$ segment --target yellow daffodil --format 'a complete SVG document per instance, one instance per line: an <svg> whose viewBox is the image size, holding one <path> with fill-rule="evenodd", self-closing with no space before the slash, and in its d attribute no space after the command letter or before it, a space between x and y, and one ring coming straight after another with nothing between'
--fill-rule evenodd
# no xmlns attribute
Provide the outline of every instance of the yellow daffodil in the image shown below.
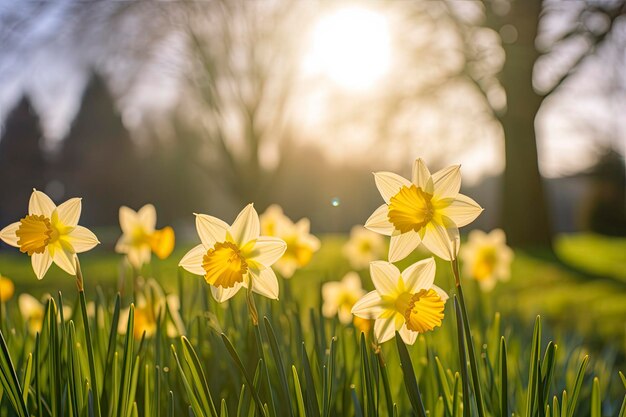
<svg viewBox="0 0 626 417"><path fill-rule="evenodd" d="M384 240L381 235L368 230L361 226L357 225L352 228L350 234L350 238L343 247L343 254L348 260L352 268L360 270L368 267L370 262L381 258L384 254L386 249Z"/></svg>
<svg viewBox="0 0 626 417"><path fill-rule="evenodd" d="M45 314L45 308L46 304L38 299L27 293L21 293L18 298L18 306L21 316L26 324L31 335L41 331ZM63 314L66 319L70 317L72 313L71 307L67 306L63 306ZM47 302L51 297L49 294L41 298Z"/></svg>
<svg viewBox="0 0 626 417"><path fill-rule="evenodd" d="M81 213L81 198L71 198L57 207L47 195L34 189L29 202L28 214L18 222L9 225L0 231L0 238L6 243L31 256L32 266L38 279L42 279L52 262L71 275L76 275L76 267L75 254L88 251L100 243L95 235L86 228L78 225L78 221Z"/></svg>
<svg viewBox="0 0 626 417"><path fill-rule="evenodd" d="M320 242L318 238L310 234L310 221L306 218L300 219L297 223L293 223L288 217L284 215L282 209L277 205L272 205L260 216L261 230L263 235L281 238L287 245L287 249L281 258L273 264L273 268L277 271L285 278L291 278L297 269L306 266L310 261L313 255L320 248Z"/></svg>
<svg viewBox="0 0 626 417"><path fill-rule="evenodd" d="M212 295L220 303L232 297L243 287L247 288L251 285L252 291L272 299L278 299L279 287L276 275L270 267L283 255L287 246L283 240L276 237L260 236L260 223L258 215L252 204L248 204L239 214L231 226L219 219L205 214L196 214L196 228L202 243L195 247L184 256L179 265L193 274L201 275L211 287Z"/></svg>
<svg viewBox="0 0 626 417"><path fill-rule="evenodd" d="M12 298L14 294L15 288L13 282L8 278L0 275L0 301L5 302Z"/></svg>
<svg viewBox="0 0 626 417"><path fill-rule="evenodd" d="M125 206L120 207L119 212L119 221L123 234L118 241L115 248L116 252L126 254L128 260L132 266L138 269L143 265L150 262L152 251L156 254L159 259L165 259L170 255L174 247L175 237L173 229L169 226L159 230L155 230L157 219L155 207L151 204L145 205L137 212Z"/></svg>
<svg viewBox="0 0 626 417"><path fill-rule="evenodd" d="M472 222L483 210L473 199L459 193L461 183L460 166L452 166L439 171L432 175L422 160L417 158L413 166L411 181L391 172L379 172L374 174L377 187L385 202L370 217L364 226L368 229L391 237L388 257L390 262L396 262L406 257L421 243L434 254L446 260L455 259L459 248L459 228Z"/></svg>
<svg viewBox="0 0 626 417"><path fill-rule="evenodd" d="M429 258L416 263L401 272L392 263L381 261L375 261L370 264L370 273L375 289L357 301L352 310L353 314L362 318L375 320L374 333L379 343L390 340L397 330L406 344L414 344L419 333L423 333L441 325L444 315L444 306L448 296L443 290L433 284L435 275L435 262L433 258Z"/></svg>
<svg viewBox="0 0 626 417"><path fill-rule="evenodd" d="M366 292L362 287L359 275L355 272L350 272L343 277L341 281L329 282L322 285L322 296L323 300L322 313L326 318L332 318L336 315L338 315L340 322L347 325L351 322L353 318L351 310L354 305Z"/></svg>
<svg viewBox="0 0 626 417"><path fill-rule="evenodd" d="M477 280L483 292L492 290L498 280L505 281L510 278L510 268L514 255L512 249L506 245L506 237L504 231L500 229L495 229L487 234L479 230L474 230L469 233L468 240L462 249L459 255L463 263L464 271L465 275Z"/></svg>

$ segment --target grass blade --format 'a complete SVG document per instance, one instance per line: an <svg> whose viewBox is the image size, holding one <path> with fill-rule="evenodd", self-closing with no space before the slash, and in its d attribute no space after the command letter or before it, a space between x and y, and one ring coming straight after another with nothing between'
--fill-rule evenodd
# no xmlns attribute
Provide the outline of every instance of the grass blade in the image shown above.
<svg viewBox="0 0 626 417"><path fill-rule="evenodd" d="M414 411L418 417L426 417L426 413L415 375L411 359L407 348L399 333L397 331L395 338L400 360L405 386L412 406Z"/></svg>
<svg viewBox="0 0 626 417"><path fill-rule="evenodd" d="M296 401L299 417L307 417L305 409L305 405L297 371L295 367L292 364L292 373L294 382L294 386L296 397Z"/></svg>
<svg viewBox="0 0 626 417"><path fill-rule="evenodd" d="M599 380L596 376L593 381L592 393L591 400L591 417L602 417L601 402L601 397Z"/></svg>
<svg viewBox="0 0 626 417"><path fill-rule="evenodd" d="M501 337L499 354L500 358L500 405L501 417L509 417L510 415L508 409L508 382L507 355L506 342L504 337Z"/></svg>
<svg viewBox="0 0 626 417"><path fill-rule="evenodd" d="M572 391L572 395L567 408L567 417L573 417L576 407L581 387L583 382L584 376L589 359L590 358L586 355L581 363L575 380L574 387ZM565 404L562 405L565 407Z"/></svg>

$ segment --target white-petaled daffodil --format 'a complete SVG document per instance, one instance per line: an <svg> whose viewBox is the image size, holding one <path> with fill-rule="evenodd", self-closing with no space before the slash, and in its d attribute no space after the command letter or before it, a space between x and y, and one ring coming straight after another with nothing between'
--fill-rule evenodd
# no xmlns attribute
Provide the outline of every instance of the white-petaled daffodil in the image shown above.
<svg viewBox="0 0 626 417"><path fill-rule="evenodd" d="M492 290L498 280L503 281L507 281L510 277L511 264L514 256L513 250L506 243L506 236L503 230L499 229L495 229L488 234L478 230L474 230L469 233L468 240L461 249L459 256L463 262L464 274L476 280L483 291L488 291Z"/></svg>
<svg viewBox="0 0 626 417"><path fill-rule="evenodd" d="M422 159L417 159L413 165L411 181L391 172L379 172L374 174L377 187L385 202L370 217L364 226L368 229L391 237L388 257L390 262L395 262L405 258L421 243L434 254L446 260L455 259L459 249L459 228L472 222L484 210L472 199L459 193L461 184L460 165L454 165L431 174Z"/></svg>
<svg viewBox="0 0 626 417"><path fill-rule="evenodd" d="M359 270L367 268L371 262L381 258L384 254L386 250L384 239L381 235L364 228L365 227L357 225L352 227L349 239L344 245L342 249L344 255L348 260L352 268Z"/></svg>
<svg viewBox="0 0 626 417"><path fill-rule="evenodd" d="M33 190L29 203L28 214L18 222L12 223L0 231L0 238L6 243L31 256L33 270L38 279L42 279L48 270L52 262L71 275L76 275L76 264L75 255L89 250L96 246L99 242L96 236L88 229L77 224L81 213L81 198L71 198L57 207L49 197L41 191Z"/></svg>
<svg viewBox="0 0 626 417"><path fill-rule="evenodd" d="M239 214L231 226L219 219L205 214L196 214L196 228L202 244L196 246L183 257L179 265L191 273L203 276L206 282L211 285L212 296L220 303L232 297L243 287L247 288L251 285L252 291L272 299L278 299L279 289L277 278L271 267L285 252L287 245L282 239L276 237L260 236L260 223L258 215L252 204L248 204Z"/></svg>
<svg viewBox="0 0 626 417"><path fill-rule="evenodd" d="M366 292L362 287L360 276L353 271L346 274L341 281L337 281L327 282L322 285L322 296L323 300L322 311L323 316L327 318L332 318L337 315L341 323L346 325L351 323L353 319L351 310L354 305Z"/></svg>
<svg viewBox="0 0 626 417"><path fill-rule="evenodd" d="M313 255L321 246L319 239L310 233L310 220L304 217L295 223L283 213L282 207L275 205L271 205L260 217L262 235L279 237L287 244L287 248L282 257L273 264L273 268L280 273L283 278L291 278L297 269L304 267L309 263Z"/></svg>
<svg viewBox="0 0 626 417"><path fill-rule="evenodd" d="M165 259L170 255L174 247L175 237L173 229L168 226L160 230L156 230L157 215L155 207L151 204L146 204L136 212L128 207L124 206L120 207L119 212L119 221L123 234L119 239L115 248L116 252L126 255L129 262L132 266L138 269L143 265L150 262L152 251L156 254L159 259Z"/></svg>
<svg viewBox="0 0 626 417"><path fill-rule="evenodd" d="M401 272L392 263L381 261L375 261L370 264L370 273L375 289L357 301L351 312L358 317L375 320L374 332L379 344L392 339L397 330L406 344L414 344L419 333L423 333L441 325L444 315L445 302L448 297L444 291L433 284L435 276L435 262L433 258L428 258L412 265Z"/></svg>

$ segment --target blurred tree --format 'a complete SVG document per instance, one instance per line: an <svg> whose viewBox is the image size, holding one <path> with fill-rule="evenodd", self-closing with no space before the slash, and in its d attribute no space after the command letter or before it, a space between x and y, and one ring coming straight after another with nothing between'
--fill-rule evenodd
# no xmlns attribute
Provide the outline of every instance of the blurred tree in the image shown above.
<svg viewBox="0 0 626 417"><path fill-rule="evenodd" d="M41 131L39 118L25 95L9 115L4 126L0 140L0 200L2 204L0 210L0 216L1 224L15 221L24 215L24 208L28 201L33 188L44 189L45 185L45 173L47 165L42 149L43 136Z"/></svg>
<svg viewBox="0 0 626 417"><path fill-rule="evenodd" d="M94 74L85 90L79 112L64 143L59 157L56 172L65 186L67 197L80 196L84 198L88 205L84 218L85 224L112 225L118 223L118 207L123 204L136 207L144 203L145 189L142 183L142 167L129 133L124 126L113 99L105 82L100 76Z"/></svg>

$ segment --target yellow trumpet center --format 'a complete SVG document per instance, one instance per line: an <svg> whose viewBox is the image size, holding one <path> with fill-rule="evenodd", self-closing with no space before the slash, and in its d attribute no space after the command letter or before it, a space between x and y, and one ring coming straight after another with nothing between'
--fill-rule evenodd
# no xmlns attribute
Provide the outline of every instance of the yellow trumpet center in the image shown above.
<svg viewBox="0 0 626 417"><path fill-rule="evenodd" d="M217 287L230 288L243 281L244 276L248 270L248 265L240 250L234 243L228 242L221 242L215 244L214 248L208 250L203 259L202 267L206 271L205 278L206 282Z"/></svg>
<svg viewBox="0 0 626 417"><path fill-rule="evenodd" d="M431 201L433 196L413 184L409 187L403 186L397 194L391 198L389 205L388 218L390 222L394 225L395 229L403 233L413 230L417 232L431 221L435 213L433 205Z"/></svg>
<svg viewBox="0 0 626 417"><path fill-rule="evenodd" d="M497 253L495 248L491 247L485 247L480 249L479 248L476 258L472 271L473 276L479 281L487 279L492 275L496 265L497 261Z"/></svg>
<svg viewBox="0 0 626 417"><path fill-rule="evenodd" d="M49 219L42 215L28 215L20 220L20 225L15 233L18 238L17 244L18 243L20 251L31 256L35 253L43 253L46 247L52 241L54 230Z"/></svg>
<svg viewBox="0 0 626 417"><path fill-rule="evenodd" d="M406 325L409 330L421 333L431 330L438 326L440 326L444 316L443 314L445 303L435 290L431 289L423 289L414 294L408 293L401 294L396 303L396 309L405 316Z"/></svg>

